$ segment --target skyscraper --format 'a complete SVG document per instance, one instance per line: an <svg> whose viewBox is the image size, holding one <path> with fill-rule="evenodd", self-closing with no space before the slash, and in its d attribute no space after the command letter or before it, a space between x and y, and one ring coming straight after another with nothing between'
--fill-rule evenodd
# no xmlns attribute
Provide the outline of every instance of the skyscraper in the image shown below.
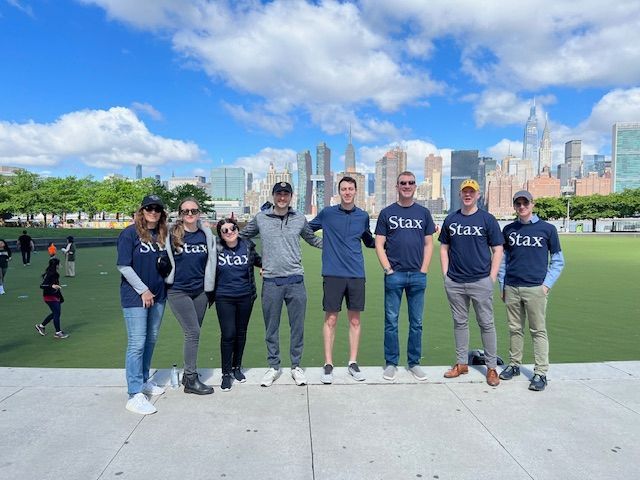
<svg viewBox="0 0 640 480"><path fill-rule="evenodd" d="M387 152L375 165L375 192L376 210L379 211L386 206L395 201L397 197L396 186L397 178L399 174L407 169L407 153L399 147L397 147Z"/></svg>
<svg viewBox="0 0 640 480"><path fill-rule="evenodd" d="M552 146L549 127L548 124L548 117L549 116L545 115L545 124L541 141L540 145L539 158L538 169L537 174L540 174L546 166L551 171L553 161L553 157Z"/></svg>
<svg viewBox="0 0 640 480"><path fill-rule="evenodd" d="M596 172L600 176L604 175L605 165L605 156L598 154L593 154L591 155L583 155L583 176L586 177L591 172Z"/></svg>
<svg viewBox="0 0 640 480"><path fill-rule="evenodd" d="M581 178L582 174L582 163L581 144L581 140L571 140L565 143L565 162L568 166L569 178Z"/></svg>
<svg viewBox="0 0 640 480"><path fill-rule="evenodd" d="M221 167L217 168L213 168L211 172L211 196L213 200L230 200L243 201L245 190L245 170L240 167Z"/></svg>
<svg viewBox="0 0 640 480"><path fill-rule="evenodd" d="M302 213L307 214L311 214L312 184L311 178L312 168L312 160L309 149L297 154L298 181L297 192L297 210Z"/></svg>
<svg viewBox="0 0 640 480"><path fill-rule="evenodd" d="M134 177L138 180L142 179L142 166L141 164L137 164L136 167L136 177Z"/></svg>
<svg viewBox="0 0 640 480"><path fill-rule="evenodd" d="M640 188L640 122L626 123L619 122L613 125L612 144L612 171L613 183L612 188L613 192L621 192L625 189L631 189Z"/></svg>
<svg viewBox="0 0 640 480"><path fill-rule="evenodd" d="M523 145L523 151L522 160L530 160L534 171L537 173L539 169L537 164L539 160L538 147L539 141L538 136L537 119L536 114L535 97L532 105L530 108L530 114L525 125Z"/></svg>
<svg viewBox="0 0 640 480"><path fill-rule="evenodd" d="M317 203L317 211L319 211L323 208L330 205L330 202L333 191L333 184L331 176L331 151L324 141L317 145L316 154L316 174L324 177L324 181L317 181L316 197Z"/></svg>
<svg viewBox="0 0 640 480"><path fill-rule="evenodd" d="M430 182L431 188L431 194L430 199L437 199L442 198L442 171L443 161L441 156L436 156L431 153L425 157L424 177L427 182Z"/></svg>
<svg viewBox="0 0 640 480"><path fill-rule="evenodd" d="M351 125L349 128L349 142L346 148L345 153L345 172L356 172L355 154L355 150L352 144Z"/></svg>
<svg viewBox="0 0 640 480"><path fill-rule="evenodd" d="M460 209L459 187L463 180L470 178L478 180L478 167L479 165L478 150L458 150L451 152L451 158L450 205L449 212L453 212ZM486 192L480 192L483 194Z"/></svg>
<svg viewBox="0 0 640 480"><path fill-rule="evenodd" d="M246 191L251 191L253 188L253 173L251 172L247 172L247 182Z"/></svg>
<svg viewBox="0 0 640 480"><path fill-rule="evenodd" d="M375 174L373 173L368 173L367 176L367 191L368 195L374 195L375 193Z"/></svg>

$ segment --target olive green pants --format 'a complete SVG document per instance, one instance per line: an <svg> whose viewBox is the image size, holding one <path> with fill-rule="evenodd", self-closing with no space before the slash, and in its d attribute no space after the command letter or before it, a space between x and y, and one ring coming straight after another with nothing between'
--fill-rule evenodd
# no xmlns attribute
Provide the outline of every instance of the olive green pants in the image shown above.
<svg viewBox="0 0 640 480"><path fill-rule="evenodd" d="M509 352L510 364L519 366L522 362L523 355L525 323L528 319L529 329L533 342L534 361L535 363L534 374L546 375L549 367L549 346L546 325L546 313L547 299L542 286L526 287L513 287L505 284L505 298L508 326L510 334L510 347Z"/></svg>

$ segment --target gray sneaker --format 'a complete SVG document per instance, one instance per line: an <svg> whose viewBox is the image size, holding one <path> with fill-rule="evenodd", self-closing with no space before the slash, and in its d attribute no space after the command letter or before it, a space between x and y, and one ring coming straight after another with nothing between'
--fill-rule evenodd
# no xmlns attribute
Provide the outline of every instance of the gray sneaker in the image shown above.
<svg viewBox="0 0 640 480"><path fill-rule="evenodd" d="M348 373L352 376L354 380L358 381L362 381L366 380L358 365L356 362L353 362L349 364L348 369Z"/></svg>
<svg viewBox="0 0 640 480"><path fill-rule="evenodd" d="M408 368L409 371L417 381L426 381L427 377L425 373L421 368L419 365L415 365L412 367Z"/></svg>
<svg viewBox="0 0 640 480"><path fill-rule="evenodd" d="M306 385L307 381L304 372L301 367L297 366L291 369L291 375L295 382L297 386L302 386Z"/></svg>
<svg viewBox="0 0 640 480"><path fill-rule="evenodd" d="M281 374L281 369L279 369L269 368L265 374L264 375L261 381L261 386L266 387L270 387L273 383Z"/></svg>
<svg viewBox="0 0 640 480"><path fill-rule="evenodd" d="M394 365L387 365L383 373L383 379L390 381L395 381L397 376L397 367Z"/></svg>
<svg viewBox="0 0 640 480"><path fill-rule="evenodd" d="M323 372L321 376L321 382L324 384L331 384L333 380L333 365L329 364L325 364L323 368Z"/></svg>

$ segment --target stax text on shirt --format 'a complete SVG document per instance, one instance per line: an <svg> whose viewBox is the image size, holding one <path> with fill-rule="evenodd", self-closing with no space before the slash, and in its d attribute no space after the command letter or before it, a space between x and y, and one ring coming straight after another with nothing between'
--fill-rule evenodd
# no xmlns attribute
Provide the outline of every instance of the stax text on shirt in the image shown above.
<svg viewBox="0 0 640 480"><path fill-rule="evenodd" d="M461 225L457 223L453 223L449 225L449 232L451 236L457 235L466 236L484 236L483 229L484 231L484 227L480 226L472 225Z"/></svg>
<svg viewBox="0 0 640 480"><path fill-rule="evenodd" d="M141 241L140 249L140 253L144 253L155 252L163 251L166 249L154 242L155 243L153 243Z"/></svg>
<svg viewBox="0 0 640 480"><path fill-rule="evenodd" d="M389 217L390 230L393 230L398 228L405 229L422 229L424 220L415 219L409 218L405 218L394 215Z"/></svg>
<svg viewBox="0 0 640 480"><path fill-rule="evenodd" d="M526 235L522 235L516 232L511 232L508 237L510 246L515 246L536 247L543 248L542 241L543 237L530 236Z"/></svg>
<svg viewBox="0 0 640 480"><path fill-rule="evenodd" d="M244 254L242 255L232 255L221 253L218 256L218 265L222 266L227 265L244 265L248 264L248 255Z"/></svg>

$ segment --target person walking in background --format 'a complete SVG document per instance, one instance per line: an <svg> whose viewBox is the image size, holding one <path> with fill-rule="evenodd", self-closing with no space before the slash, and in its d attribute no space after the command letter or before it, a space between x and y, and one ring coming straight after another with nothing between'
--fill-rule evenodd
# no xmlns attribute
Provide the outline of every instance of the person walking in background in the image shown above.
<svg viewBox="0 0 640 480"><path fill-rule="evenodd" d="M30 265L31 252L35 250L35 245L31 236L27 234L27 230L22 230L22 236L18 237L18 241L20 248L23 264L24 267Z"/></svg>
<svg viewBox="0 0 640 480"><path fill-rule="evenodd" d="M117 267L121 275L120 296L127 333L127 345L125 365L129 398L126 404L127 410L144 415L156 413L156 408L145 395L161 395L165 390L149 381L149 370L165 307L166 291L164 279L158 270L158 260L164 253L167 234L167 217L162 199L157 195L153 194L144 197L140 207L134 214L134 223L123 230L118 237L117 246Z"/></svg>
<svg viewBox="0 0 640 480"><path fill-rule="evenodd" d="M5 294L5 289L4 284L8 268L8 264L11 259L12 252L8 245L4 239L0 239L0 295Z"/></svg>
<svg viewBox="0 0 640 480"><path fill-rule="evenodd" d="M546 325L546 306L549 292L559 277L564 267L564 260L557 230L553 225L541 220L533 212L535 204L530 192L523 190L513 195L513 204L517 217L516 221L507 225L503 230L505 245L504 257L498 276L502 294L502 298L506 305L508 327L510 335L509 364L500 374L500 379L507 380L519 375L523 356L525 322L528 320L533 343L534 361L534 374L528 388L534 391L543 391L547 384L546 374L549 368L549 346Z"/></svg>
<svg viewBox="0 0 640 480"><path fill-rule="evenodd" d="M57 253L57 248L54 243L55 242L50 242L50 243L47 249L50 258L56 257Z"/></svg>
<svg viewBox="0 0 640 480"><path fill-rule="evenodd" d="M493 291L503 253L503 237L498 223L494 216L478 208L477 203L480 196L480 188L478 182L472 179L462 181L460 188L461 209L448 215L443 223L439 239L441 243L440 254L445 290L448 298L453 319L456 350L456 364L444 374L444 378L454 378L468 373L469 327L468 323L470 302L472 302L480 329L487 367L486 380L491 387L500 384L497 372L497 341L494 321L493 304Z"/></svg>
<svg viewBox="0 0 640 480"><path fill-rule="evenodd" d="M422 354L422 333L424 300L427 283L427 274L433 251L433 235L435 227L430 211L414 201L416 186L415 174L406 170L398 175L396 187L399 201L386 207L380 212L375 231L376 235L375 242L376 253L384 273L384 300L385 316L384 349L386 365L383 374L384 380L392 381L396 380L400 354L398 335L398 323L403 291L406 293L409 322L409 331L407 347L408 370L418 381L424 381L428 378L419 365Z"/></svg>
<svg viewBox="0 0 640 480"><path fill-rule="evenodd" d="M40 324L36 324L35 328L40 335L46 336L46 325L53 320L55 330L54 339L66 339L69 335L61 330L61 305L64 301L60 284L59 279L58 267L60 262L57 258L51 258L45 271L42 276L42 281L40 287L43 291L43 299L46 304L50 308L51 312Z"/></svg>
<svg viewBox="0 0 640 480"><path fill-rule="evenodd" d="M168 285L167 297L169 305L183 330L184 340L183 352L184 358L184 373L182 379L185 393L203 395L215 393L213 387L206 385L200 381L197 369L197 359L201 329L208 304L212 298L215 285L216 259L216 240L210 228L203 226L200 220L200 207L196 199L191 197L182 200L178 207L178 217L166 240L168 257L173 268L165 280Z"/></svg>
<svg viewBox="0 0 640 480"><path fill-rule="evenodd" d="M268 387L281 375L280 364L279 331L283 302L286 303L290 327L290 345L291 375L298 386L306 385L306 377L300 365L303 351L304 324L307 298L304 282L301 250L299 236L314 247L322 248L322 238L315 236L304 215L290 208L293 191L291 184L287 182L279 182L272 187L273 205L264 211L258 212L240 233L241 238L252 238L260 233L262 244L263 272L262 305L266 332L265 337L269 367L261 382L261 386Z"/></svg>
<svg viewBox="0 0 640 480"><path fill-rule="evenodd" d="M61 249L61 250L65 256L65 277L75 277L75 261L76 249L73 236L67 236L67 245Z"/></svg>
<svg viewBox="0 0 640 480"><path fill-rule="evenodd" d="M339 181L338 186L341 203L335 206L325 207L309 224L313 232L322 229L323 235L322 267L323 285L323 308L325 315L323 330L325 360L321 381L327 385L333 382L333 349L337 319L344 299L346 298L347 312L349 323L349 355L348 372L357 382L366 380L357 363L357 357L361 330L360 315L365 306L365 271L361 240L370 248L375 248L375 241L370 231L369 215L355 205L357 190L356 179L346 176Z"/></svg>
<svg viewBox="0 0 640 480"><path fill-rule="evenodd" d="M242 370L242 361L246 340L248 325L256 296L256 288L254 272L254 267L262 267L262 257L256 253L255 244L250 240L239 238L239 230L236 220L231 218L224 218L218 222L216 228L219 239L217 261L215 299L215 304L221 332L220 346L222 370L222 380L221 387L222 391L230 391L234 379L241 383L247 381Z"/></svg>

